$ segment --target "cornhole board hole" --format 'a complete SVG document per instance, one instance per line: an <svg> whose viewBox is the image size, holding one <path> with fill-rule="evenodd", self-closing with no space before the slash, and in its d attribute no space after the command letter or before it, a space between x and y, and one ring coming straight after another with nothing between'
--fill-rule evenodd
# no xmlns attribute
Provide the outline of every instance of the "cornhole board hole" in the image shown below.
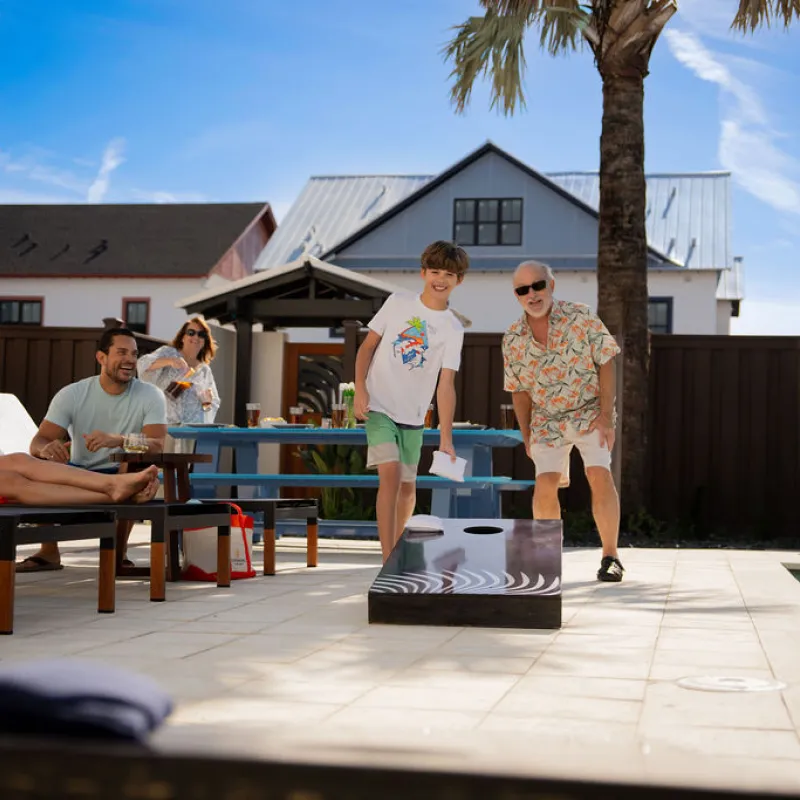
<svg viewBox="0 0 800 800"><path fill-rule="evenodd" d="M368 617L370 623L538 629L557 629L561 627L563 529L561 520L444 519L439 531L406 529L368 592Z"/></svg>

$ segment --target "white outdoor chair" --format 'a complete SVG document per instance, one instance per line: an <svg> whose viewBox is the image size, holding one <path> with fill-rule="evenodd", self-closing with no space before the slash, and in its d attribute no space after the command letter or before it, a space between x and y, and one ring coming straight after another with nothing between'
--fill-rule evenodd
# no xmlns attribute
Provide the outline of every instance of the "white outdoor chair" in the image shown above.
<svg viewBox="0 0 800 800"><path fill-rule="evenodd" d="M30 444L39 429L15 394L0 393L0 453L8 454L20 452L29 453Z"/></svg>

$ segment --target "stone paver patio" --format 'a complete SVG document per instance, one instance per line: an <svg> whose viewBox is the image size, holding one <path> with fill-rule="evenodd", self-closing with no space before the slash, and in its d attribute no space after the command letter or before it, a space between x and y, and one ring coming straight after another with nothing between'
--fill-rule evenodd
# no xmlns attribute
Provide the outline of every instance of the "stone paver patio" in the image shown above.
<svg viewBox="0 0 800 800"><path fill-rule="evenodd" d="M196 746L229 752L340 762L455 768L489 772L650 781L698 785L800 790L800 584L782 564L800 564L800 553L626 549L622 556L628 572L622 585L599 585L594 578L599 556L596 550L566 550L563 628L557 632L367 625L366 592L381 563L377 543L322 541L319 569L306 569L303 540L284 538L278 544L278 576L236 582L229 591L207 584L168 584L166 604L150 604L144 581L118 581L116 615L95 614L97 551L80 543L64 548L67 570L18 577L14 636L0 638L0 661L70 656L102 661L152 675L174 695L178 709L154 741L166 748ZM686 690L675 683L685 676L736 676L779 679L789 686L783 692L723 693ZM141 544L130 551L137 563L147 561ZM133 541L145 542L148 531L140 525Z"/></svg>

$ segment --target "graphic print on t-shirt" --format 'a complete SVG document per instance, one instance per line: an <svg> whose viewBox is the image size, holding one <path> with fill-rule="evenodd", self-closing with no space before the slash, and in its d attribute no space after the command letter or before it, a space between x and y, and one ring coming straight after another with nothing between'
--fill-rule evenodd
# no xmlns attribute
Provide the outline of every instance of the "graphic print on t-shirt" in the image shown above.
<svg viewBox="0 0 800 800"><path fill-rule="evenodd" d="M414 315L407 323L408 327L401 331L393 343L395 356L400 356L404 365L408 365L411 370L422 367L426 362L425 354L429 347L427 322Z"/></svg>

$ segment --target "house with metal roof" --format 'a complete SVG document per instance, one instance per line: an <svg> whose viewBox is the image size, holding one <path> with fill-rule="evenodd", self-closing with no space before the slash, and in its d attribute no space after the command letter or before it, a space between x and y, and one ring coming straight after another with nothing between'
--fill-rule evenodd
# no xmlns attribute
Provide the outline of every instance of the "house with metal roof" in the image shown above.
<svg viewBox="0 0 800 800"><path fill-rule="evenodd" d="M276 229L276 221L268 203L213 203L209 204L164 204L14 205L0 206L0 325L45 325L49 327L101 326L103 318L119 318L135 330L161 338L171 338L186 318L182 310L176 307L177 300L216 282L236 280L252 274L257 258Z"/></svg>
<svg viewBox="0 0 800 800"><path fill-rule="evenodd" d="M465 247L471 258L470 274L453 295L453 305L472 320L475 332L502 332L520 311L510 288L510 274L519 262L532 258L549 264L556 274L556 292L559 297L596 306L596 278L599 176L595 173L541 173L489 142L438 175L336 175L311 177L258 259L255 270L268 270L310 256L408 288L419 287L419 258L426 245L437 239L452 239ZM731 192L729 172L647 175L647 223L651 330L663 333L726 334L743 298L741 261L731 253Z"/></svg>

